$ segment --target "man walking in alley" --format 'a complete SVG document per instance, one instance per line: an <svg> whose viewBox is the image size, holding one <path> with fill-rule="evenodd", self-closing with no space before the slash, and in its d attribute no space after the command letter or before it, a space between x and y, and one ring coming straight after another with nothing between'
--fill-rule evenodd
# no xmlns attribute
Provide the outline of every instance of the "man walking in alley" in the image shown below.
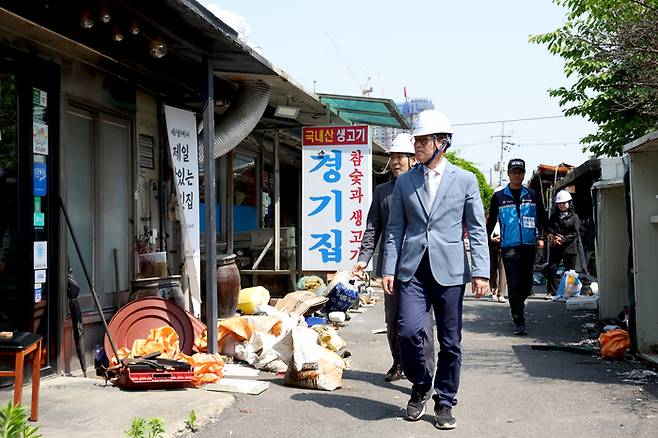
<svg viewBox="0 0 658 438"><path fill-rule="evenodd" d="M396 136L390 149L388 165L394 177L392 181L381 184L375 188L371 205L368 213L366 229L363 236L357 263L352 270L353 275L360 276L370 261L381 236L386 236L386 227L389 217L389 208L396 181L398 177L412 168L416 164L413 137L405 132ZM387 336L392 357L393 364L385 376L386 381L392 382L400 379L403 375L401 360L400 343L398 333L398 312L399 304L398 295L391 295L385 294L384 307ZM424 330L425 357L428 370L433 374L435 365L434 352L434 340L432 322L432 318L427 318ZM381 241L378 260L375 272L378 276L382 276L382 269L384 246Z"/></svg>
<svg viewBox="0 0 658 438"><path fill-rule="evenodd" d="M471 280L471 272L463 240L463 228L468 229L473 269L472 289L477 299L488 291L489 265L488 242L478 184L475 175L450 164L445 157L445 151L450 146L453 130L446 116L439 111L429 110L420 113L413 127L414 143L417 160L422 163L397 179L391 203L383 267L383 287L387 294L399 294L399 330L403 368L406 376L413 384L411 397L407 405L406 420L415 421L424 415L426 402L432 393L432 380L434 385L435 426L440 429L454 429L457 421L452 414L460 381L463 297L466 283ZM423 334L425 322L432 307L434 309L439 345L438 366L434 379L425 364Z"/></svg>
<svg viewBox="0 0 658 438"><path fill-rule="evenodd" d="M532 294L533 274L533 269L535 257L535 246L542 250L544 243L542 233L544 218L543 208L537 205L535 191L522 185L525 174L525 163L523 159L516 158L509 161L508 167L509 184L502 190L495 192L491 200L487 226L487 232L490 236L499 220L501 234L492 241L500 244L502 256L508 283L508 298L513 322L515 326L514 334L522 336L527 334L525 323L525 301Z"/></svg>

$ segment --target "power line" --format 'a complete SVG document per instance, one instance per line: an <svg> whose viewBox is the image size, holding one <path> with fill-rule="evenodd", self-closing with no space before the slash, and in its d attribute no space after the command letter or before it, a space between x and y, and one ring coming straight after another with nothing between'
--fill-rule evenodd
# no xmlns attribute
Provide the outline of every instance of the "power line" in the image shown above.
<svg viewBox="0 0 658 438"><path fill-rule="evenodd" d="M456 148L465 147L469 147L486 145L490 145L493 141L494 140L489 140L487 141L475 143L462 144L456 143L452 146Z"/></svg>
<svg viewBox="0 0 658 438"><path fill-rule="evenodd" d="M453 124L453 126L466 126L479 125L494 124L512 122L528 121L550 119L564 118L567 116L561 115L556 115L554 116L542 116L526 118L522 118L501 120L492 121L474 122L465 123Z"/></svg>
<svg viewBox="0 0 658 438"><path fill-rule="evenodd" d="M459 147L464 146L473 146L486 144L492 142L493 137L491 136L489 137L472 143L460 144L454 144Z"/></svg>
<svg viewBox="0 0 658 438"><path fill-rule="evenodd" d="M525 142L521 141L514 144L519 147L554 146L580 145L582 143L573 141L567 142ZM491 140L482 142L475 143L461 144L457 143L453 146L456 148L465 147L469 147L485 145L497 146L497 142L492 139Z"/></svg>
<svg viewBox="0 0 658 438"><path fill-rule="evenodd" d="M539 146L548 145L546 146L555 145L567 145L582 144L579 142L567 141L569 142L521 142L520 144L523 146Z"/></svg>

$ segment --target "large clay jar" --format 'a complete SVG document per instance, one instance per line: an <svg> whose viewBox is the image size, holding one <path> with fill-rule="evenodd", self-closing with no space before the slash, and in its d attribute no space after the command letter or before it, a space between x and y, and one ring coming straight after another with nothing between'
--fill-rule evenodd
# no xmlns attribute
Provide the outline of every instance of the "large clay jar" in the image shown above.
<svg viewBox="0 0 658 438"><path fill-rule="evenodd" d="M217 281L218 314L218 318L229 318L235 316L237 308L238 299L241 286L239 270L236 264L236 257L233 253L232 255L218 256Z"/></svg>

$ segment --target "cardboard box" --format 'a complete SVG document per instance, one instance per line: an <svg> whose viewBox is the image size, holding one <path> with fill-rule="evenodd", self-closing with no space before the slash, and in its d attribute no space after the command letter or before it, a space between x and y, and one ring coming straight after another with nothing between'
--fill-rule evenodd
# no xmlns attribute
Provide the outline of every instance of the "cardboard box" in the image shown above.
<svg viewBox="0 0 658 438"><path fill-rule="evenodd" d="M290 313L296 313L300 315L307 315L321 308L329 299L325 297L318 297L315 293L306 291L298 291L289 293L282 298L278 300L275 306L276 310L284 311Z"/></svg>

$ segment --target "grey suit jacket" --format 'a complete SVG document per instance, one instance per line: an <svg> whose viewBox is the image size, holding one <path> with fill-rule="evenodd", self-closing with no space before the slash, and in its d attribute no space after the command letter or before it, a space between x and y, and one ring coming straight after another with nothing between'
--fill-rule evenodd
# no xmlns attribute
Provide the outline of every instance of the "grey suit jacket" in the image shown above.
<svg viewBox="0 0 658 438"><path fill-rule="evenodd" d="M468 283L471 279L471 272L463 240L464 227L468 230L471 253L473 276L478 277L489 278L490 272L488 242L484 218L484 212L475 175L448 162L437 191L433 205L428 205L423 166L419 165L399 177L396 183L390 208L384 257L383 275L396 275L397 279L403 282L410 281L417 269L425 252L428 251L432 273L437 282L445 287Z"/></svg>
<svg viewBox="0 0 658 438"><path fill-rule="evenodd" d="M396 180L378 185L374 190L373 199L368 212L366 228L363 235L359 253L358 260L367 264L371 259L378 242L382 236L384 241L386 238L386 226L388 222L390 204ZM384 246L383 240L380 245L378 261L375 272L379 277L382 273Z"/></svg>

